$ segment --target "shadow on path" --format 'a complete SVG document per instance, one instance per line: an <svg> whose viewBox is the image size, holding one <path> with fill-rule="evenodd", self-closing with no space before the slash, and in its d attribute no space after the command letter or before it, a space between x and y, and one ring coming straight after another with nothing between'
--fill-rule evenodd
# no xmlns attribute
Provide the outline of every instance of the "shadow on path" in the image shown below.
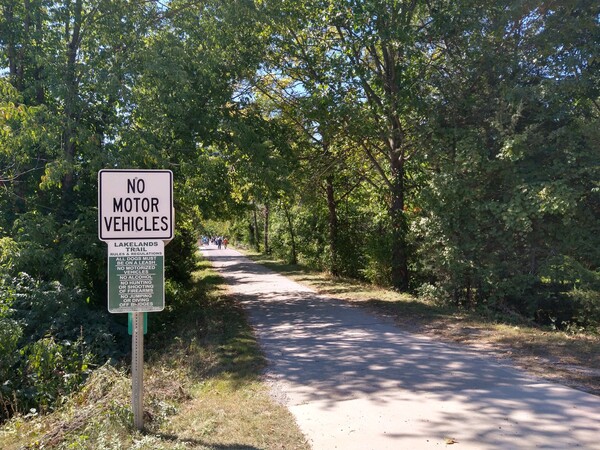
<svg viewBox="0 0 600 450"><path fill-rule="evenodd" d="M270 364L268 376L280 398L296 415L300 426L312 441L314 448L328 448L331 442L340 443L339 448L427 448L442 443L445 435L456 437L462 448L495 449L518 448L581 448L600 449L600 399L592 395L534 379L517 370L477 354L467 348L440 343L427 337L412 335L354 305L323 297L229 250L204 253L230 284L232 292L245 306Z"/></svg>

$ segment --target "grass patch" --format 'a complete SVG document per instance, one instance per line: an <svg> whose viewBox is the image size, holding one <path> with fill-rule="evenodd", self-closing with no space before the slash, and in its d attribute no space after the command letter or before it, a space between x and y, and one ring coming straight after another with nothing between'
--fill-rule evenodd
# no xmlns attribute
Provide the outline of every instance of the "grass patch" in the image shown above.
<svg viewBox="0 0 600 450"><path fill-rule="evenodd" d="M595 394L600 396L600 336L582 333L575 334L538 327L513 315L503 317L497 313L492 314L481 311L460 309L426 300L407 294L384 289L354 280L335 277L300 266L286 264L271 257L252 252L245 252L247 257L314 289L319 293L359 304L375 313L392 319L404 330L429 335L443 341L467 344L500 358L510 358L515 364L536 376L560 383Z"/></svg>
<svg viewBox="0 0 600 450"><path fill-rule="evenodd" d="M108 365L96 370L79 393L64 400L63 406L50 414L40 417L34 413L14 418L0 428L0 446L3 450L32 449L277 449L309 449L308 445L287 409L275 402L260 379L265 360L247 322L243 310L225 293L221 278L214 273L206 262L200 262L191 286L181 290L163 312L151 315L145 345L144 392L144 431L134 430L130 401L131 381L128 373Z"/></svg>

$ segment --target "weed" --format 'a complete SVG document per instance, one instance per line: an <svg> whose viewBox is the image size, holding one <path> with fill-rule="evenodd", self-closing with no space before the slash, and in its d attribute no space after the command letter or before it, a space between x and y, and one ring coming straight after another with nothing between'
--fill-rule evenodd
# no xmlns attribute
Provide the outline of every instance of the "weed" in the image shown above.
<svg viewBox="0 0 600 450"><path fill-rule="evenodd" d="M94 371L80 391L68 397L64 405L47 415L17 416L0 428L0 449L14 450L23 448L73 450L99 448L109 450L161 450L228 448L276 448L307 449L307 445L288 410L273 401L261 380L264 358L246 320L244 312L225 292L220 278L211 270L206 262L200 262L189 286L177 285L177 296L165 312L151 316L146 343L146 361L144 371L144 431L134 430L131 406L131 381L126 371L107 364Z"/></svg>

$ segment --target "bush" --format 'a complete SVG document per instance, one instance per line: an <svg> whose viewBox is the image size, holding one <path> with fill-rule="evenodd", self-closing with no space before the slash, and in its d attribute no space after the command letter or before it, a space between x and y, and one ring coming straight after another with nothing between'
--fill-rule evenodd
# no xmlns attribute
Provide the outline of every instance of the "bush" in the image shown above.
<svg viewBox="0 0 600 450"><path fill-rule="evenodd" d="M6 317L0 317L0 387L4 385L11 378L13 366L18 362L19 358L18 349L18 345L22 337L23 332L17 321Z"/></svg>
<svg viewBox="0 0 600 450"><path fill-rule="evenodd" d="M365 247L366 259L367 259L365 267L361 272L368 281L379 286L391 286L392 270L390 250L391 246L391 234L383 232L378 234L374 233L370 235Z"/></svg>
<svg viewBox="0 0 600 450"><path fill-rule="evenodd" d="M587 329L591 329L600 333L600 292L596 290L575 289L569 293L568 296L573 303L575 308L574 319L577 324Z"/></svg>
<svg viewBox="0 0 600 450"><path fill-rule="evenodd" d="M96 310L91 306L81 290L74 288L69 289L60 283L36 280L28 274L22 273L15 277L5 276L0 286L0 359L0 373L3 377L0 381L0 420L8 418L15 412L24 412L31 408L46 410L51 408L60 397L76 389L88 374L90 364L113 357L123 356L115 336L120 333L106 310Z"/></svg>
<svg viewBox="0 0 600 450"><path fill-rule="evenodd" d="M197 240L198 239L197 232L194 228L191 223L178 223L177 233L174 238L165 248L165 274L167 278L180 283L185 283L189 282L191 274L195 268L196 264Z"/></svg>
<svg viewBox="0 0 600 450"><path fill-rule="evenodd" d="M26 410L31 407L46 411L51 408L54 403L62 397L76 390L81 384L89 373L89 365L93 358L91 354L85 350L84 340L80 337L77 341L64 340L58 343L53 337L45 337L23 348L20 352L22 356L22 363L20 368L21 384L16 390L21 394L20 399L22 403L21 410Z"/></svg>

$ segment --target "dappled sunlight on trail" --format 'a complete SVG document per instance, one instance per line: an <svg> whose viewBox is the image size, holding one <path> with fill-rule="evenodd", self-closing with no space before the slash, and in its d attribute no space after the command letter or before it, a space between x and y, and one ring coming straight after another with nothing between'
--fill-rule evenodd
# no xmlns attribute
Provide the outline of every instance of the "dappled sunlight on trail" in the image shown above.
<svg viewBox="0 0 600 450"><path fill-rule="evenodd" d="M457 440L457 448L490 449L525 448L600 448L600 398L561 386L538 380L467 348L440 343L428 337L409 334L382 318L373 316L357 306L316 295L313 291L252 262L231 250L204 249L204 254L229 282L231 292L245 306L270 364L267 375L276 396L290 408L315 449L344 448L368 449L431 448L446 444L448 439Z"/></svg>

